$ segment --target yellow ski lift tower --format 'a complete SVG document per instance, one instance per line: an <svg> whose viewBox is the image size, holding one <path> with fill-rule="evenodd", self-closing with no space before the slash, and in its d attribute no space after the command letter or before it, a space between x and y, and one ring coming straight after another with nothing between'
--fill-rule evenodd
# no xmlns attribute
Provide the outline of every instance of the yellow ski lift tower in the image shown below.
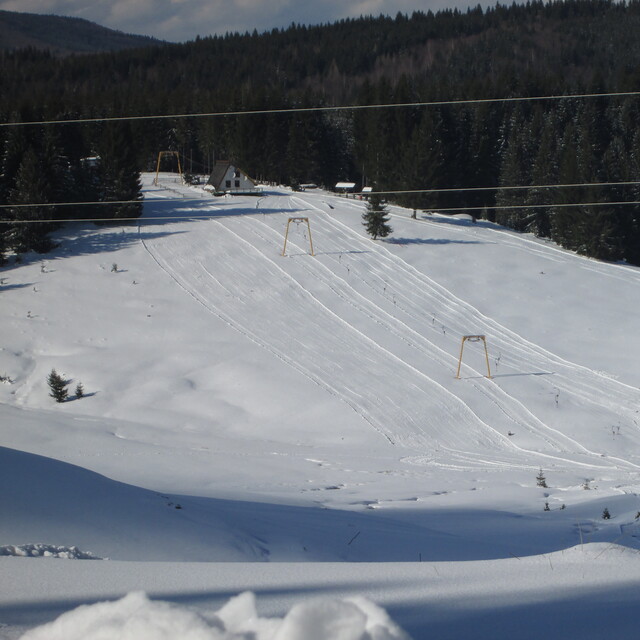
<svg viewBox="0 0 640 640"><path fill-rule="evenodd" d="M288 219L285 235L284 244L283 250L281 255L284 256L286 255L286 249L289 230L290 225L292 222L297 224L302 223L306 223L309 235L310 253L311 256L315 256L312 242L311 231L308 217L293 217Z"/></svg>
<svg viewBox="0 0 640 640"><path fill-rule="evenodd" d="M178 169L178 173L180 176L181 182L183 182L183 176L181 168L179 153L176 151L160 151L158 155L157 164L156 176L154 180L154 185L158 186L158 177L160 170L161 159L165 156L175 156L177 161Z"/></svg>
<svg viewBox="0 0 640 640"><path fill-rule="evenodd" d="M456 379L460 379L460 371L461 367L464 348L466 342L482 342L484 346L485 355L487 368L487 378L491 378L490 368L487 348L486 339L484 335L467 335L462 337L462 340L458 367L456 375Z"/></svg>

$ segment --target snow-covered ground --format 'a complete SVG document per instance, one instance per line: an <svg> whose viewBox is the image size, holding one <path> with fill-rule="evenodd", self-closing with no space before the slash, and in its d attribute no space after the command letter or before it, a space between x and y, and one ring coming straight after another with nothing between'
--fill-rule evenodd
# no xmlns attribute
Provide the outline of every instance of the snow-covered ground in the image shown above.
<svg viewBox="0 0 640 640"><path fill-rule="evenodd" d="M59 248L45 256L29 255L0 269L0 434L0 637L12 638L79 605L148 593L70 615L58 636L49 627L26 637L70 637L83 620L108 625L137 611L147 620L185 618L186 629L214 638L239 632L290 640L295 619L301 637L344 613L348 638L396 638L402 634L376 605L415 638L556 638L595 638L632 632L640 596L640 337L638 327L640 269L581 258L542 241L486 223L419 213L391 207L393 234L383 242L366 238L361 219L365 203L316 191L266 190L263 197L214 197L164 176L157 187L145 176L145 214L136 224L105 227L69 226L58 233ZM48 396L47 375L54 368L69 381L69 401L58 405ZM485 335L492 378L488 379L483 342L465 342L460 379L455 378L464 335ZM315 255L311 257L307 225L292 223L283 257L286 222L293 217L309 218ZM102 557L87 563L63 558ZM74 397L78 381L85 397Z"/></svg>

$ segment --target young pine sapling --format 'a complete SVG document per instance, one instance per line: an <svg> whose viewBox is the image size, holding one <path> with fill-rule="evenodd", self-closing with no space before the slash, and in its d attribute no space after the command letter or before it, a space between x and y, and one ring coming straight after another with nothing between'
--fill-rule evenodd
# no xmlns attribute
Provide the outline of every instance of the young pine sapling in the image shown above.
<svg viewBox="0 0 640 640"><path fill-rule="evenodd" d="M47 378L47 382L50 389L50 396L55 399L56 402L61 403L65 401L68 397L67 382L53 368Z"/></svg>

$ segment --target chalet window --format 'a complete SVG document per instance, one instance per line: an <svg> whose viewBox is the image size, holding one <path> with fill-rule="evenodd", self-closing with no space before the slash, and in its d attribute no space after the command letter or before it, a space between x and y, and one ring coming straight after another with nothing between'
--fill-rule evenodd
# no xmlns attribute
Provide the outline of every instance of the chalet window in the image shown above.
<svg viewBox="0 0 640 640"><path fill-rule="evenodd" d="M230 180L226 180L225 184L226 188L230 188L231 186L231 182Z"/></svg>
<svg viewBox="0 0 640 640"><path fill-rule="evenodd" d="M234 172L234 176L235 178L239 178L240 176L240 170L236 169Z"/></svg>
<svg viewBox="0 0 640 640"><path fill-rule="evenodd" d="M240 187L240 182L239 180L235 180L235 187L238 188Z"/></svg>

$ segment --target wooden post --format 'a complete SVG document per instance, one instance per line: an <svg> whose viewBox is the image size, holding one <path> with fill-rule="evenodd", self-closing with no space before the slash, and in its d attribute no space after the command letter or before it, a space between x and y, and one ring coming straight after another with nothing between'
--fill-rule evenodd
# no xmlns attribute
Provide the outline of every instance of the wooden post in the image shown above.
<svg viewBox="0 0 640 640"><path fill-rule="evenodd" d="M460 372L465 342L469 341L472 342L478 342L482 341L484 345L485 356L487 368L487 378L491 379L490 367L489 362L487 346L486 339L484 335L467 335L462 337L462 341L461 346L458 366L456 375L456 379L460 379Z"/></svg>
<svg viewBox="0 0 640 640"><path fill-rule="evenodd" d="M299 223L306 223L308 228L310 248L310 255L315 256L313 246L310 225L308 217L292 217L294 218L289 218L287 223L283 250L281 255L284 256L286 255L286 250L287 242L289 231L289 227L292 222Z"/></svg>
<svg viewBox="0 0 640 640"><path fill-rule="evenodd" d="M182 169L181 169L179 153L176 151L160 151L158 154L156 175L153 184L157 186L158 184L158 177L160 169L161 158L165 155L172 155L176 157L177 161L178 168L178 172L182 182L183 180Z"/></svg>

